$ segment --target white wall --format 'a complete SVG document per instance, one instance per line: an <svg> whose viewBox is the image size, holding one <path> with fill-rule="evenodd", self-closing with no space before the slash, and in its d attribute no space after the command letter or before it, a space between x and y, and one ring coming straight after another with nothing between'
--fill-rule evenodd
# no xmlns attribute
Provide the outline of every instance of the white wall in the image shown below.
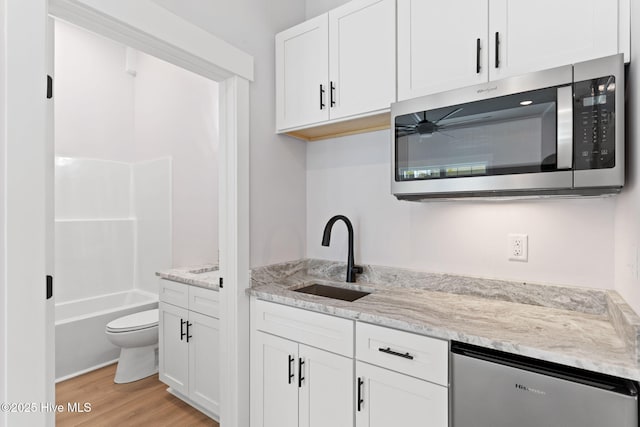
<svg viewBox="0 0 640 427"><path fill-rule="evenodd" d="M57 156L94 158L98 159L131 162L134 157L133 145L134 141L134 116L133 112L134 77L124 71L125 47L89 32L57 20L55 27L56 48L55 53L55 147Z"/></svg>
<svg viewBox="0 0 640 427"><path fill-rule="evenodd" d="M137 163L132 168L133 178L132 207L136 220L136 234L134 283L137 288L158 294L158 281L155 273L172 265L172 206L172 158L166 158L160 159Z"/></svg>
<svg viewBox="0 0 640 427"><path fill-rule="evenodd" d="M310 143L307 149L307 257L346 261L346 233L342 224L335 224L336 233L329 248L320 246L322 230L330 216L340 213L347 215L353 221L356 234L356 262L491 278L613 288L614 211L615 198L574 200L491 202L440 202L422 203L398 201L390 193L390 131L370 133ZM529 262L507 261L507 233L523 233L529 235Z"/></svg>
<svg viewBox="0 0 640 427"><path fill-rule="evenodd" d="M171 210L173 214L172 251L173 266L178 267L216 262L218 255L217 159L218 135L217 84L200 76L145 54L137 54L137 73L136 77L126 72L126 48L120 44L59 21L56 24L56 76L55 83L56 103L56 154L62 156L121 161L131 163L171 157L173 161L172 189L173 195Z"/></svg>
<svg viewBox="0 0 640 427"><path fill-rule="evenodd" d="M173 266L178 267L218 262L218 84L212 81L151 56L139 53L137 63L137 73L134 92L135 153L137 161L168 156L172 158L172 249Z"/></svg>
<svg viewBox="0 0 640 427"><path fill-rule="evenodd" d="M224 0L194 0L187 2L180 0L153 0L158 4L253 56L255 61L255 81L251 84L250 153L251 194L250 198L251 262L252 267L305 257L305 158L306 144L288 137L275 135L275 64L274 37L276 33L303 21L305 16L305 3L301 0L238 0L231 2Z"/></svg>
<svg viewBox="0 0 640 427"><path fill-rule="evenodd" d="M632 62L629 69L627 85L628 106L627 115L627 179L625 188L617 201L615 221L615 274L616 288L636 312L640 313L640 275L639 271L640 247L640 187L638 183L638 169L640 165L640 151L637 147L640 137L640 124L637 119L640 112L640 57L640 5L632 0L631 29L632 33L631 52Z"/></svg>

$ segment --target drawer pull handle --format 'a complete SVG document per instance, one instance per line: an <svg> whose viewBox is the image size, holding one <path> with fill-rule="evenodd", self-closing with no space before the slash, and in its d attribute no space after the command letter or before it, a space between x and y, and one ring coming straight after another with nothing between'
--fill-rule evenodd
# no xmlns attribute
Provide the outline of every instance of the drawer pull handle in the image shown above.
<svg viewBox="0 0 640 427"><path fill-rule="evenodd" d="M193 326L193 324L192 323L187 321L186 324L186 342L188 343L190 338L192 338L192 335L190 335L189 328Z"/></svg>
<svg viewBox="0 0 640 427"><path fill-rule="evenodd" d="M184 331L184 326L187 322L185 320L181 319L181 331L180 340L182 341L187 334Z"/></svg>
<svg viewBox="0 0 640 427"><path fill-rule="evenodd" d="M303 359L299 357L298 381L298 387L301 388L302 386L302 381L306 379L305 378L303 375L303 366L305 363Z"/></svg>
<svg viewBox="0 0 640 427"><path fill-rule="evenodd" d="M333 81L331 81L330 84L330 106L333 107L336 105L335 96L335 85Z"/></svg>
<svg viewBox="0 0 640 427"><path fill-rule="evenodd" d="M323 110L325 106L324 99L325 90L322 84L320 84L320 110Z"/></svg>
<svg viewBox="0 0 640 427"><path fill-rule="evenodd" d="M363 379L360 377L358 377L357 382L357 410L359 413L362 409L362 404L364 401L362 394L362 387L364 383Z"/></svg>
<svg viewBox="0 0 640 427"><path fill-rule="evenodd" d="M289 355L288 358L288 384L291 384L292 382L293 377L294 379L293 367L292 363L293 363L295 359L293 356Z"/></svg>
<svg viewBox="0 0 640 427"><path fill-rule="evenodd" d="M415 357L409 354L411 353L402 353L391 350L391 348L390 347L384 348L380 347L382 348L377 349L381 352L411 360L415 359L413 358Z"/></svg>

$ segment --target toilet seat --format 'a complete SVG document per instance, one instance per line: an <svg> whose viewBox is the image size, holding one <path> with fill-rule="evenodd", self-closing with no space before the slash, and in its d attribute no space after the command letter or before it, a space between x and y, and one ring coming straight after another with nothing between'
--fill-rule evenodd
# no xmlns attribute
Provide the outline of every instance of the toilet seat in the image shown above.
<svg viewBox="0 0 640 427"><path fill-rule="evenodd" d="M109 322L106 327L106 331L110 333L120 333L137 331L157 327L159 320L159 313L158 309L149 310L135 313L130 315L124 316Z"/></svg>

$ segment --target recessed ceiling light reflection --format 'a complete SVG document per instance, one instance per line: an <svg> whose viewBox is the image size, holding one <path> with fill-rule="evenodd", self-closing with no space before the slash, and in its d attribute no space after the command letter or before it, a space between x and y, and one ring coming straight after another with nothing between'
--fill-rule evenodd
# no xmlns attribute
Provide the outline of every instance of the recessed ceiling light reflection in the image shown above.
<svg viewBox="0 0 640 427"><path fill-rule="evenodd" d="M522 101L521 100L520 105L525 106L531 105L534 102L531 100L524 100L526 101Z"/></svg>

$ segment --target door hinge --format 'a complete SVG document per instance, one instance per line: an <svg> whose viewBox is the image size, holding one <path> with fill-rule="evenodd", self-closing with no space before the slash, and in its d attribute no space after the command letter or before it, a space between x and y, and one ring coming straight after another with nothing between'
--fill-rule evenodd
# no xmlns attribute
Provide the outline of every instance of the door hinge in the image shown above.
<svg viewBox="0 0 640 427"><path fill-rule="evenodd" d="M219 287L222 288L223 288L223 279L221 276L219 279Z"/></svg>
<svg viewBox="0 0 640 427"><path fill-rule="evenodd" d="M51 275L47 275L46 278L46 298L47 300L53 297L53 278Z"/></svg>
<svg viewBox="0 0 640 427"><path fill-rule="evenodd" d="M46 95L47 99L51 99L53 96L53 80L51 76L49 75L47 75L47 90Z"/></svg>

